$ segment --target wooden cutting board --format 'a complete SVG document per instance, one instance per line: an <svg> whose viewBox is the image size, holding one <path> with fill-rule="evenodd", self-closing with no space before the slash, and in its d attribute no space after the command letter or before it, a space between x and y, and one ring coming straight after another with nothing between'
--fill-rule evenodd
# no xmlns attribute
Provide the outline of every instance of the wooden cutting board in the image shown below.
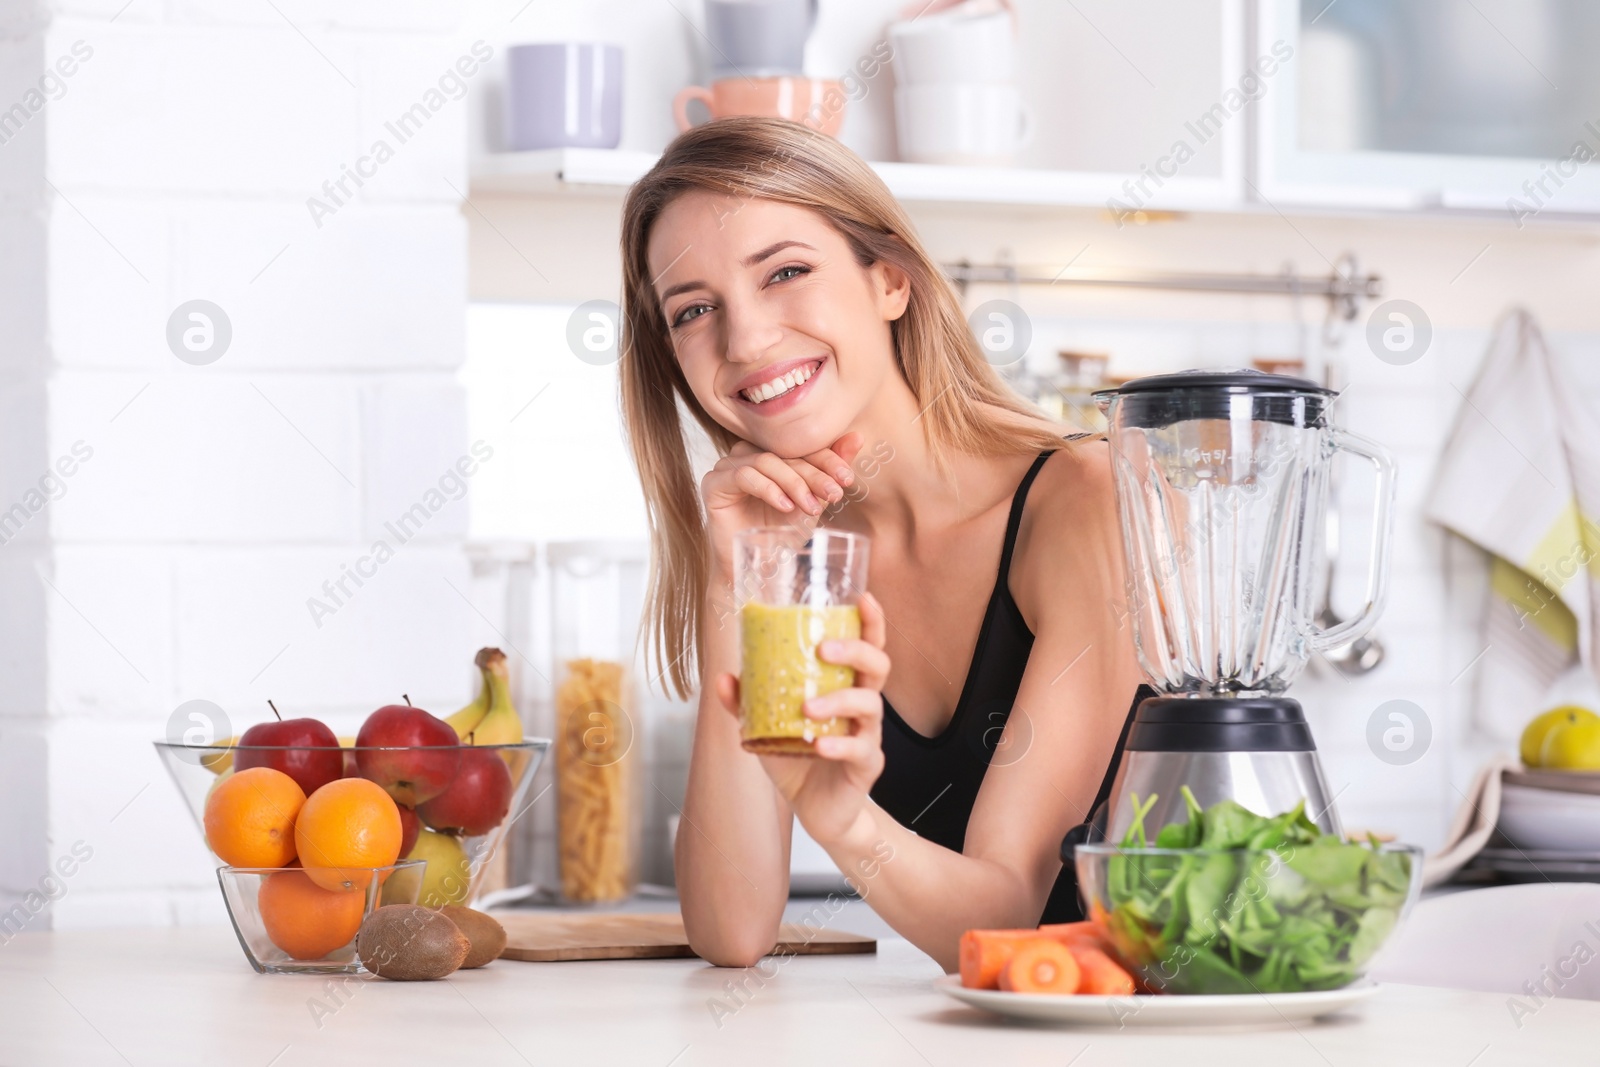
<svg viewBox="0 0 1600 1067"><path fill-rule="evenodd" d="M599 914L498 912L493 916L505 927L508 941L500 958L527 961L566 961L612 959L693 958L679 914L624 913ZM780 926L779 942L773 953L807 955L876 953L876 940L859 935L786 923Z"/></svg>

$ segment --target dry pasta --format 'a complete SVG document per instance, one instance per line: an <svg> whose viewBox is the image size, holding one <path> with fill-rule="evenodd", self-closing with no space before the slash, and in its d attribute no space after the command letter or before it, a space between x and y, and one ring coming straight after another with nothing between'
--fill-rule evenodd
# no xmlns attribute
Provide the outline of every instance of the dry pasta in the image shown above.
<svg viewBox="0 0 1600 1067"><path fill-rule="evenodd" d="M577 659L565 663L566 674L556 693L558 732L556 759L559 853L563 896L573 901L607 901L625 898L633 888L632 766L638 756L632 753L632 724L623 708L623 665L612 661Z"/></svg>

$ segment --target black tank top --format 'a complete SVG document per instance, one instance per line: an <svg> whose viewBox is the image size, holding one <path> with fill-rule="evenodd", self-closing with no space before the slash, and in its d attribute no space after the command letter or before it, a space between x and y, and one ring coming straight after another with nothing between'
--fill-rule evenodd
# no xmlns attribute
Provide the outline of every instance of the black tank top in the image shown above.
<svg viewBox="0 0 1600 1067"><path fill-rule="evenodd" d="M885 700L882 744L885 755L885 767L869 795L896 820L926 839L961 853L972 808L1016 699L1034 639L1009 590L1009 568L1029 488L1053 450L1046 450L1037 458L1014 493L997 574L965 681L950 723L938 736L929 738L913 730ZM1040 923L1075 921L1083 917L1074 870L1064 866L1048 899ZM1155 692L1142 685L1135 696L1091 810L1106 801L1137 703ZM1054 791L1039 802L1056 807L1066 802Z"/></svg>

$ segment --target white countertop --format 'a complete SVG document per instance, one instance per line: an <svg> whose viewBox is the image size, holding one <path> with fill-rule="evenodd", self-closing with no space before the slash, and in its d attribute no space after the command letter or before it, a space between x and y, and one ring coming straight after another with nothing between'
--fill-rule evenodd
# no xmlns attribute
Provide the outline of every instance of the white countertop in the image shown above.
<svg viewBox="0 0 1600 1067"><path fill-rule="evenodd" d="M1391 985L1356 1010L1311 1025L1246 1033L1056 1029L1012 1023L965 1007L930 988L940 970L928 957L900 939L883 939L876 955L768 959L760 967L770 978L713 968L695 959L536 964L502 961L437 982L404 984L351 976L336 999L325 978L256 975L227 927L24 933L0 948L0 1065L133 1065L226 1064L230 1067L393 1064L409 1067L563 1064L687 1067L697 1064L871 1064L875 1065L1108 1064L1350 1065L1382 1063L1473 1065L1594 1062L1600 1003L1552 1000L1516 1027L1502 995ZM742 980L749 992L729 996Z"/></svg>

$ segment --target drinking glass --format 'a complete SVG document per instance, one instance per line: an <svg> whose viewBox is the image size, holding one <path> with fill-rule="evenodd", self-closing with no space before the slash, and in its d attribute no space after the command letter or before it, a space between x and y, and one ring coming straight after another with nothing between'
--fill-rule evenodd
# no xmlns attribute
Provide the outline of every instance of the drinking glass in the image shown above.
<svg viewBox="0 0 1600 1067"><path fill-rule="evenodd" d="M816 737L850 734L848 719L806 719L802 706L807 699L855 685L854 669L820 660L816 651L824 640L860 638L861 628L858 604L866 585L870 540L861 534L822 528L811 530L780 526L751 528L734 536L735 601L739 612L741 637L740 704L741 739L744 749L765 754L813 755Z"/></svg>

